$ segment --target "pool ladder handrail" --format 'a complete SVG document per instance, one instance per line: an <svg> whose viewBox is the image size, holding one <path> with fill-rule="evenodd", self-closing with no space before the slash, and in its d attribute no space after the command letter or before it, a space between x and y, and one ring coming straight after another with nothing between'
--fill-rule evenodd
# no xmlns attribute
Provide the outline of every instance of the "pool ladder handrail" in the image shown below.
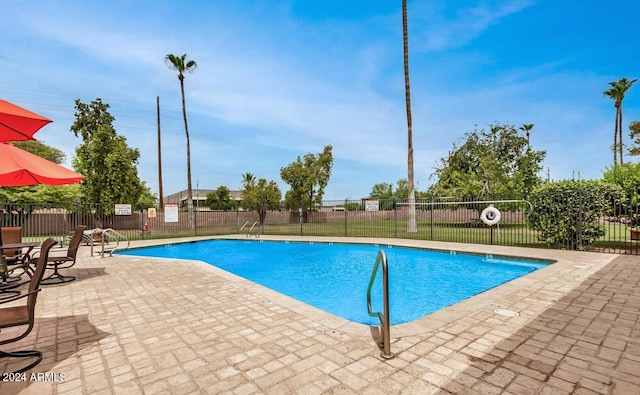
<svg viewBox="0 0 640 395"><path fill-rule="evenodd" d="M91 245L91 256L93 256L93 244L94 246L93 237L94 234L101 234L101 247L100 256L104 258L105 248L105 240L110 234L116 241L116 246L109 251L109 256L113 256L113 252L115 252L119 247L121 238L127 241L127 250L130 246L130 241L127 236L111 228L101 229L103 228L95 228L91 233L92 242Z"/></svg>
<svg viewBox="0 0 640 395"><path fill-rule="evenodd" d="M251 226L245 233L246 237L249 238L252 232L256 225L260 224L259 223L258 221L255 221ZM250 222L251 221L246 221L242 226L239 231L241 232ZM255 233L256 238L260 237L258 233Z"/></svg>
<svg viewBox="0 0 640 395"><path fill-rule="evenodd" d="M377 344L381 349L381 356L386 359L390 359L395 357L395 354L391 352L390 337L389 294L388 265L386 254L384 250L380 250L377 257L370 279L367 291L367 307L369 316L379 318L381 325L380 330L382 343ZM371 301L371 290L381 264L382 266L383 307L384 313L376 312L372 312Z"/></svg>
<svg viewBox="0 0 640 395"><path fill-rule="evenodd" d="M239 230L239 233L241 233L244 228L250 223L250 221L246 221L241 227Z"/></svg>
<svg viewBox="0 0 640 395"><path fill-rule="evenodd" d="M260 223L257 221L255 222L254 222L248 230L244 232L245 236L250 237L251 237L251 232L253 232L253 228L254 228ZM249 223L251 222L247 221L239 228L241 229L237 232L239 233L242 232L242 229L246 228ZM255 233L256 239L261 236L257 233Z"/></svg>

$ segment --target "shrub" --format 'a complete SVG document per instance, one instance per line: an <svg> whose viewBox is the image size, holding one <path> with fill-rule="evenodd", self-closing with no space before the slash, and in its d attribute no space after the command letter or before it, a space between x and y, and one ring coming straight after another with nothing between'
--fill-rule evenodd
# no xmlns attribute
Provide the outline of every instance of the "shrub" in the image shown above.
<svg viewBox="0 0 640 395"><path fill-rule="evenodd" d="M607 168L603 175L603 179L607 182L618 185L623 189L626 195L626 200L622 208L622 212L626 215L629 225L636 227L640 225L640 162L632 164L617 165L611 168Z"/></svg>
<svg viewBox="0 0 640 395"><path fill-rule="evenodd" d="M599 223L601 216L608 214L612 211L615 202L624 201L624 192L619 186L601 181L593 180L564 180L556 182L547 183L535 189L530 198L534 208L533 213L529 218L532 228L539 232L539 240L555 247L564 247L570 249L581 249L605 235L605 227Z"/></svg>

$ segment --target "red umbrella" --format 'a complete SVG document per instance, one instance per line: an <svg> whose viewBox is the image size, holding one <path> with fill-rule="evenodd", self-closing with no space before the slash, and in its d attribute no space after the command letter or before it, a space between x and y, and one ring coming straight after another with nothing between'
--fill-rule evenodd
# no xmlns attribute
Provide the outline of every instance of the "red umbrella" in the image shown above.
<svg viewBox="0 0 640 395"><path fill-rule="evenodd" d="M0 142L34 140L33 136L40 128L53 121L16 105L1 99L0 98Z"/></svg>
<svg viewBox="0 0 640 395"><path fill-rule="evenodd" d="M83 176L80 174L19 148L5 142L0 142L0 180L0 186L10 187L42 184L51 185L60 185L77 183L81 181Z"/></svg>

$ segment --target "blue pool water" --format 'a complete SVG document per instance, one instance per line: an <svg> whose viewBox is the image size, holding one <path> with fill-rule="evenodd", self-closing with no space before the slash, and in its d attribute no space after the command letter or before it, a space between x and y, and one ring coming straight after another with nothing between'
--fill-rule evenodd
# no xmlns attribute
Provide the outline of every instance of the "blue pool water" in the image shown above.
<svg viewBox="0 0 640 395"><path fill-rule="evenodd" d="M378 318L368 316L366 304L366 290L378 252L382 249L387 253L389 272L390 316L392 325L409 322L543 267L546 263L494 257L389 246L259 241L212 240L127 250L120 253L128 255L200 260L346 319L365 324L379 324ZM372 307L374 311L382 311L381 273L378 274L372 293Z"/></svg>

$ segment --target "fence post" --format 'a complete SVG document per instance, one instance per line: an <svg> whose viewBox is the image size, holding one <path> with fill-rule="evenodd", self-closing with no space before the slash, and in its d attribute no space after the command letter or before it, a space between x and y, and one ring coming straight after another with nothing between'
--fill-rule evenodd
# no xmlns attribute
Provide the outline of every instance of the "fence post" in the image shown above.
<svg viewBox="0 0 640 395"><path fill-rule="evenodd" d="M347 199L345 199L344 202L344 235L345 237L348 236L348 212Z"/></svg>
<svg viewBox="0 0 640 395"><path fill-rule="evenodd" d="M396 239L398 236L398 211L397 198L395 198L393 199L394 219L394 232Z"/></svg>
<svg viewBox="0 0 640 395"><path fill-rule="evenodd" d="M579 188L578 192L579 202L578 210L579 208L578 223L577 229L578 231L577 244L577 248L579 251L582 247L583 242L582 238L583 228L583 214L584 210L583 201L583 190Z"/></svg>
<svg viewBox="0 0 640 395"><path fill-rule="evenodd" d="M435 196L431 195L430 200L430 231L431 233L430 240L434 241L434 197Z"/></svg>
<svg viewBox="0 0 640 395"><path fill-rule="evenodd" d="M299 214L300 232L301 237L303 234L303 203L302 201L300 203Z"/></svg>

